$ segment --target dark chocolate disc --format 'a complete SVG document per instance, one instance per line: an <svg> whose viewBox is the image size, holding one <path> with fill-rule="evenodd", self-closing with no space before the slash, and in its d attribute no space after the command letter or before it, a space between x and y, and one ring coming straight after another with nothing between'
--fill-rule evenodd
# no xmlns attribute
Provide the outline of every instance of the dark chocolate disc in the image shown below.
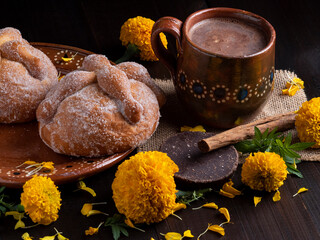
<svg viewBox="0 0 320 240"><path fill-rule="evenodd" d="M160 148L160 151L167 153L170 158L178 165L180 171L175 174L175 180L178 189L197 189L211 187L209 188L218 189L230 178L231 178L237 167L239 158L238 153L233 146L228 146L206 153L200 151L197 145L200 140L212 136L212 133L194 132L183 132L167 139Z"/></svg>

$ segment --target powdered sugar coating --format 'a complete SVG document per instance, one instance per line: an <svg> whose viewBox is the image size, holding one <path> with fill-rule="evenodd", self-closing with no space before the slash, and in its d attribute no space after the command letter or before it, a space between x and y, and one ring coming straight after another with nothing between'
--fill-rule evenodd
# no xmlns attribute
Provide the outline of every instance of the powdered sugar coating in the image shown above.
<svg viewBox="0 0 320 240"><path fill-rule="evenodd" d="M42 102L37 111L37 119L43 123L50 122L56 113L57 109L62 101L69 96L75 93L85 87L96 81L96 76L94 72L80 71L74 71L70 73L60 80L59 84L55 85L48 93L46 97Z"/></svg>
<svg viewBox="0 0 320 240"><path fill-rule="evenodd" d="M126 121L120 112L117 105L117 100L109 98L103 90L96 84L92 84L84 88L63 100L60 104L54 117L51 123L45 124L40 123L40 135L44 142L56 152L76 156L88 156L90 157L116 153L125 151L141 144L152 135L157 126L159 117L158 104L154 94L146 86L139 82L131 80L131 88L134 93L134 98L142 105L143 109L142 116L139 122L133 125Z"/></svg>
<svg viewBox="0 0 320 240"><path fill-rule="evenodd" d="M96 71L107 66L111 66L110 62L106 56L99 54L92 54L88 56L87 55L83 61L81 69L83 70L90 71Z"/></svg>
<svg viewBox="0 0 320 240"><path fill-rule="evenodd" d="M0 45L1 45L6 42L14 40L17 40L22 41L23 39L21 35L20 31L14 28L9 27L5 27L7 28L0 29Z"/></svg>
<svg viewBox="0 0 320 240"><path fill-rule="evenodd" d="M130 88L130 81L127 77L125 73L119 69L115 67L110 65L110 66L103 68L99 69L96 73L98 82L100 87L112 98L118 100L119 108L122 114L128 121L132 123L136 123L140 120L142 113L142 107L139 102L134 99L132 95L132 91Z"/></svg>
<svg viewBox="0 0 320 240"><path fill-rule="evenodd" d="M0 87L0 122L7 123L25 122L35 119L35 112L40 102L44 99L46 94L51 87L58 82L56 69L48 57L39 50L32 47L26 40L22 39L20 32L18 30L11 28L5 28L0 30Z"/></svg>
<svg viewBox="0 0 320 240"><path fill-rule="evenodd" d="M147 140L153 133L157 127L160 115L159 110L159 106L155 94L143 83L127 78L126 74L120 70L106 63L102 66L96 61L93 65L91 61L95 61L100 58L95 55L91 55L83 62L86 62L85 66L95 72L85 71L79 71L73 72L65 76L55 87L51 89L46 98L40 105L37 112L40 136L44 142L56 152L76 156L86 156L91 157L96 156L107 155L125 151L135 147ZM139 106L139 118L137 122L130 121L128 116L134 112L129 106L133 102ZM97 81L92 80L92 74L97 77Z"/></svg>
<svg viewBox="0 0 320 240"><path fill-rule="evenodd" d="M124 72L125 72L128 78L130 79L134 79L138 81L142 82L148 86L155 94L157 98L160 107L161 107L165 104L166 100L165 94L161 88L157 86L150 76L150 75L145 67L135 62L123 62L118 64L115 66Z"/></svg>

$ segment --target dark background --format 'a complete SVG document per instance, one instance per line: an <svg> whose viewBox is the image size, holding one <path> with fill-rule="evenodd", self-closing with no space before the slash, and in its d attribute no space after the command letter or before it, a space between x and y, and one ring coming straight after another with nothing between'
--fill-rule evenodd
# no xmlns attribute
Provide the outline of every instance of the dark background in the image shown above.
<svg viewBox="0 0 320 240"><path fill-rule="evenodd" d="M277 33L276 50L276 69L284 69L294 71L305 83L308 99L320 96L320 23L319 10L317 1L287 0L218 0L214 1L192 0L166 0L158 1L154 0L144 1L140 0L112 1L85 0L79 1L74 0L66 1L57 0L37 1L12 1L1 1L0 13L0 28L11 26L20 30L24 38L31 42L47 42L74 46L98 53L105 54L109 59L114 61L122 56L125 50L119 39L120 26L129 18L140 15L155 20L164 16L173 16L183 21L190 13L203 8L220 6L238 8L256 13L267 19L274 27ZM207 199L192 206L197 206L207 201L213 201L228 208L234 223L226 226L226 237L220 237L212 232L207 234L200 239L320 239L320 193L320 168L319 163L306 162L298 165L304 176L304 180L289 176L285 184L281 189L282 199L279 203L272 203L272 195L266 194L261 204L255 209L252 202L252 192L238 199L227 199L211 193ZM82 204L86 202L101 202L108 201L108 205L98 208L111 214L116 211L111 197L112 193L110 188L117 165L104 172L85 180L86 184L96 190L98 196L94 199L85 192L73 192L76 187L75 183L60 186L63 202L58 221L48 226L39 226L27 231L37 239L46 235L54 235L53 226L71 239L112 239L111 230L103 227L97 235L87 238L84 234L84 230L91 226L96 226L106 218L99 216L93 216L89 218L81 216L80 211ZM170 217L161 223L143 227L147 233L129 230L130 239L165 239L160 237L159 232L177 231L181 233L190 228L195 236L204 230L206 223L212 222L212 216L206 211L193 211L189 209L179 213L183 221ZM1 218L0 223L0 240L20 239L25 230L13 230L15 223L11 218ZM159 62L144 62L134 59L147 67L153 77L165 78L170 76L167 71ZM292 199L292 194L300 187L308 187L311 191ZM8 190L9 195L18 201L21 190ZM224 219L214 214L216 220L220 222ZM235 183L239 180L239 173L235 177ZM26 220L27 225L32 224Z"/></svg>

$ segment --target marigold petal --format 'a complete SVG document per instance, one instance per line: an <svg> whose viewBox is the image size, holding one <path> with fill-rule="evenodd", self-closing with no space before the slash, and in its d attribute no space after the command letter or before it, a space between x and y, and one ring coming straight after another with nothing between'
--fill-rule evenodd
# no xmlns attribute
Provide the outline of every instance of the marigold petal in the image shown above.
<svg viewBox="0 0 320 240"><path fill-rule="evenodd" d="M169 232L165 234L165 239L168 240L181 240L182 236L180 233L173 232Z"/></svg>
<svg viewBox="0 0 320 240"><path fill-rule="evenodd" d="M277 190L274 195L273 197L273 201L276 202L281 200L281 198L280 191Z"/></svg>
<svg viewBox="0 0 320 240"><path fill-rule="evenodd" d="M59 233L57 234L58 240L69 240L69 238L64 237L64 236Z"/></svg>
<svg viewBox="0 0 320 240"><path fill-rule="evenodd" d="M24 213L21 213L17 211L9 211L5 213L5 216L14 216L12 217L16 220L19 220L23 218L24 217Z"/></svg>
<svg viewBox="0 0 320 240"><path fill-rule="evenodd" d="M18 229L19 228L24 228L25 227L25 223L22 221L20 220L22 219L19 219L14 228L14 230Z"/></svg>
<svg viewBox="0 0 320 240"><path fill-rule="evenodd" d="M302 89L304 89L304 81L299 78L294 78L293 81Z"/></svg>
<svg viewBox="0 0 320 240"><path fill-rule="evenodd" d="M188 131L193 128L189 126L182 126L180 129L181 133L182 132Z"/></svg>
<svg viewBox="0 0 320 240"><path fill-rule="evenodd" d="M88 227L90 228L87 230L85 230L85 235L93 235L97 233L98 233L99 228Z"/></svg>
<svg viewBox="0 0 320 240"><path fill-rule="evenodd" d="M294 197L299 194L303 192L309 191L308 190L308 189L303 187L299 189L297 193L292 196Z"/></svg>
<svg viewBox="0 0 320 240"><path fill-rule="evenodd" d="M208 229L212 231L216 232L223 236L225 235L225 231L224 228L218 225L210 225Z"/></svg>
<svg viewBox="0 0 320 240"><path fill-rule="evenodd" d="M41 240L54 240L56 236L57 235L52 235L54 236L46 236L42 238L39 239Z"/></svg>
<svg viewBox="0 0 320 240"><path fill-rule="evenodd" d="M260 197L254 196L254 204L256 208L257 204L261 202L262 198L263 197Z"/></svg>
<svg viewBox="0 0 320 240"><path fill-rule="evenodd" d="M202 125L198 125L196 126L189 131L200 132L206 132L206 131Z"/></svg>
<svg viewBox="0 0 320 240"><path fill-rule="evenodd" d="M43 168L47 169L48 170L53 171L54 169L54 165L53 167L54 163L52 162L42 162L41 164Z"/></svg>
<svg viewBox="0 0 320 240"><path fill-rule="evenodd" d="M72 58L67 58L63 57L61 58L64 62L68 62L72 60L74 58L70 57Z"/></svg>
<svg viewBox="0 0 320 240"><path fill-rule="evenodd" d="M190 230L186 230L183 235L183 237L187 237L191 238L194 237L191 233L191 231Z"/></svg>
<svg viewBox="0 0 320 240"><path fill-rule="evenodd" d="M104 213L98 210L91 210L85 215L88 217L93 215L102 214L106 215L106 213Z"/></svg>
<svg viewBox="0 0 320 240"><path fill-rule="evenodd" d="M135 227L131 220L127 218L126 217L125 222L129 227L134 228L135 228Z"/></svg>
<svg viewBox="0 0 320 240"><path fill-rule="evenodd" d="M233 198L236 196L234 194L227 192L221 189L220 188L219 193L221 195L229 198Z"/></svg>
<svg viewBox="0 0 320 240"><path fill-rule="evenodd" d="M229 221L230 223L230 216L229 212L227 208L222 207L222 208L219 209L219 212L223 214L225 217L228 223Z"/></svg>
<svg viewBox="0 0 320 240"><path fill-rule="evenodd" d="M81 211L82 215L86 215L92 210L93 206L93 205L89 203L85 203L82 208Z"/></svg>
<svg viewBox="0 0 320 240"><path fill-rule="evenodd" d="M95 191L91 188L84 186L86 187L82 187L79 189L86 191L92 195L94 197L96 197L96 195Z"/></svg>
<svg viewBox="0 0 320 240"><path fill-rule="evenodd" d="M225 183L222 188L223 191L226 192L230 193L234 195L241 195L241 191L238 190L231 186L233 186L233 183L230 179L230 181Z"/></svg>
<svg viewBox="0 0 320 240"><path fill-rule="evenodd" d="M286 83L286 89L284 89L282 90L282 94L285 95L294 96L299 89L303 89L304 87L304 83L301 79L294 77L294 78L287 82Z"/></svg>
<svg viewBox="0 0 320 240"><path fill-rule="evenodd" d="M186 207L186 204L182 203L176 203L176 204L173 209L173 212L175 212L182 209L186 209L187 205Z"/></svg>
<svg viewBox="0 0 320 240"><path fill-rule="evenodd" d="M282 89L282 94L285 95L289 95L289 93L288 89Z"/></svg>
<svg viewBox="0 0 320 240"><path fill-rule="evenodd" d="M202 206L202 207L209 208L218 209L218 205L213 202L209 202L211 203L207 203L203 205Z"/></svg>
<svg viewBox="0 0 320 240"><path fill-rule="evenodd" d="M26 232L20 237L24 240L32 240L32 237L28 234L30 233Z"/></svg>
<svg viewBox="0 0 320 240"><path fill-rule="evenodd" d="M189 126L182 126L180 129L181 132L187 131L200 132L206 132L206 131L202 125L198 125L194 127L193 128Z"/></svg>
<svg viewBox="0 0 320 240"><path fill-rule="evenodd" d="M62 76L58 77L58 81L59 81L66 76L64 75L60 75Z"/></svg>
<svg viewBox="0 0 320 240"><path fill-rule="evenodd" d="M37 164L37 162L29 160L26 161L22 164L30 165Z"/></svg>

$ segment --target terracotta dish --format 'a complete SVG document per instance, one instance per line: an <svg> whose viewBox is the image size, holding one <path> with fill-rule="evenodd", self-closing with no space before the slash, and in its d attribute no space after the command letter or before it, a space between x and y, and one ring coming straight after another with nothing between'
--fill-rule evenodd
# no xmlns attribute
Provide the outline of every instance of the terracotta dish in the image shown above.
<svg viewBox="0 0 320 240"><path fill-rule="evenodd" d="M38 123L35 121L32 122L19 124L0 124L0 186L16 188L20 187L32 176L25 176L34 168L25 169L26 165L16 167L28 160L39 162L50 161L54 162L54 172L46 172L44 169L37 173L40 175L50 176L56 184L62 184L78 180L95 174L109 168L123 159L134 150L132 149L125 152L108 156L96 158L72 157L55 153L43 143L38 134ZM61 75L63 75L80 67L84 58L88 55L92 54L92 52L73 47L55 44L43 43L32 43L32 45L45 53L52 61Z"/></svg>

